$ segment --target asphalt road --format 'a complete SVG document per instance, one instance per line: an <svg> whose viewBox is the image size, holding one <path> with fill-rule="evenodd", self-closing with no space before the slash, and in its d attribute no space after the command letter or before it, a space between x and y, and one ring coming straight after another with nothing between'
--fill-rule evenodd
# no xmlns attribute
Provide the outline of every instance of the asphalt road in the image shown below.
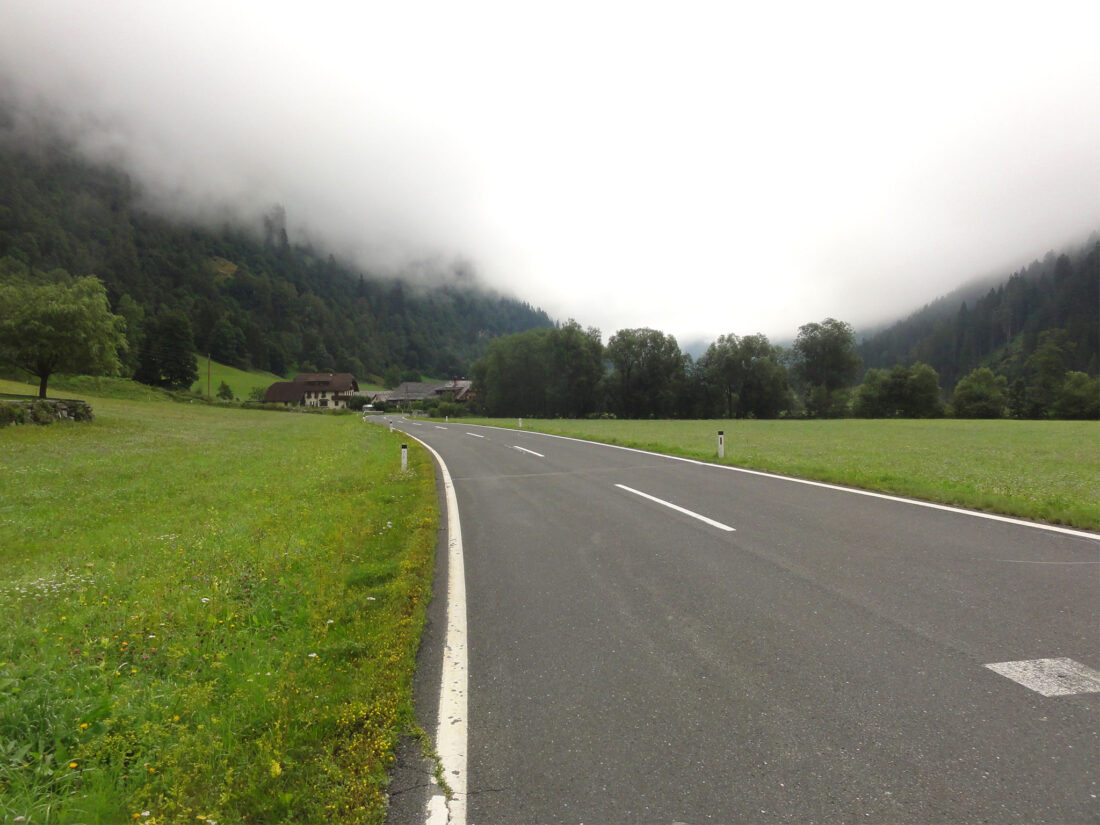
<svg viewBox="0 0 1100 825"><path fill-rule="evenodd" d="M526 432L395 420L395 425L434 447L449 467L461 515L465 563L469 660L466 818L475 825L792 822L965 823L1100 823L1100 537L1053 532L844 491ZM1010 672L1048 669L1043 691L1065 688L1065 695L1046 696L986 665L1048 659L1065 661L1000 668ZM440 645L438 619L428 653Z"/></svg>

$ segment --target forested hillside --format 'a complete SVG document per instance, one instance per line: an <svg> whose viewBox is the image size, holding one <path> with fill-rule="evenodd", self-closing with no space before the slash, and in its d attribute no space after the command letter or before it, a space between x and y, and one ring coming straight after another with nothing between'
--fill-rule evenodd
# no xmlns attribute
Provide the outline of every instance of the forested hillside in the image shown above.
<svg viewBox="0 0 1100 825"><path fill-rule="evenodd" d="M124 173L82 161L60 139L17 140L0 116L0 277L36 278L61 268L74 277L95 275L105 283L112 310L127 319L127 370L136 371L142 348L149 349L148 337L164 326L157 318L181 314L188 321L196 350L227 364L276 372L330 370L351 372L362 378L418 373L448 377L463 374L495 336L551 325L548 315L524 303L479 289L470 273L457 265L440 274L441 284L429 287L371 276L312 248L289 242L282 210L274 207L260 228L225 224L218 231L175 223L142 208L136 185Z"/></svg>
<svg viewBox="0 0 1100 825"><path fill-rule="evenodd" d="M984 365L1011 381L1027 378L1028 362L1039 348L1044 333L1064 351L1064 368L1097 376L1100 372L1100 241L1094 236L1087 245L1062 255L1049 254L1016 273L975 300L945 307L946 298L933 303L902 321L862 342L857 349L867 368L890 368L897 364L926 363L936 370L945 389L976 368Z"/></svg>

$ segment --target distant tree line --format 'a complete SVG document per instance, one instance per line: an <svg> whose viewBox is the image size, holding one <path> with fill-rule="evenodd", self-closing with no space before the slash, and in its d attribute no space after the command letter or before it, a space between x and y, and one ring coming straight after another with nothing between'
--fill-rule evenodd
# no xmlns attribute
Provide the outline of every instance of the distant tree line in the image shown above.
<svg viewBox="0 0 1100 825"><path fill-rule="evenodd" d="M987 367L976 368L959 379L945 403L938 372L925 362L864 370L851 325L831 318L802 326L790 349L775 346L763 335L721 335L698 360L682 352L673 337L652 329L627 329L616 332L604 346L598 329L583 329L574 320L552 329L540 329L497 338L472 368L477 410L491 416L660 418L765 418L796 417L933 418L947 415L965 418L1100 418L1100 379L1070 368L1074 347L1063 330L1044 331L1020 378L1011 383Z"/></svg>
<svg viewBox="0 0 1100 825"><path fill-rule="evenodd" d="M469 268L457 263L443 271L434 285L414 286L408 281L373 277L308 246L290 243L283 209L275 207L254 231L227 224L218 229L179 225L141 208L140 193L124 173L83 162L60 141L44 137L31 147L13 137L0 105L0 269L11 278L46 281L45 274L62 270L74 277L96 276L103 283L111 312L124 318L127 343L121 352L121 372L151 383L183 385L186 372L171 353L189 340L193 350L235 367L264 369L282 375L295 371L347 371L364 380L426 375L449 377L464 375L494 336L552 325L545 312L479 288Z"/></svg>

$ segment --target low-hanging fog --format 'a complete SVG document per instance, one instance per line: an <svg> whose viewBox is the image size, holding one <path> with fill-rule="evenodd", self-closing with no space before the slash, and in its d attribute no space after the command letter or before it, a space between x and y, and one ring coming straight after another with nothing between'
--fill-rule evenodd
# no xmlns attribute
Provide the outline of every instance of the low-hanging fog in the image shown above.
<svg viewBox="0 0 1100 825"><path fill-rule="evenodd" d="M791 338L799 325L833 315L859 326L899 316L977 275L1005 271L1100 228L1100 6L1095 3L572 3L262 3L0 0L0 95L17 102L23 119L60 128L88 155L127 167L157 208L188 218L221 221L228 213L254 225L275 203L285 206L292 237L307 238L378 273L468 259L485 283L607 333L647 325L688 340L761 331L777 339Z"/></svg>

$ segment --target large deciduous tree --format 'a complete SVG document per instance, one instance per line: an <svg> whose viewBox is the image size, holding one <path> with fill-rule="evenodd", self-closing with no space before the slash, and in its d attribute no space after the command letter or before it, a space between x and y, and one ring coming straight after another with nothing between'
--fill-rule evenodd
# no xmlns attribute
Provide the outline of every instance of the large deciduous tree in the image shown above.
<svg viewBox="0 0 1100 825"><path fill-rule="evenodd" d="M137 370L134 377L138 382L175 390L187 390L198 379L198 372L192 330L189 320L183 313L176 311L164 311L147 322Z"/></svg>
<svg viewBox="0 0 1100 825"><path fill-rule="evenodd" d="M766 336L759 334L740 337L731 334L721 336L708 349L702 359L708 384L720 390L725 400L725 415L730 418L774 418L790 406L789 384L786 367L780 362L780 350L771 345Z"/></svg>
<svg viewBox="0 0 1100 825"><path fill-rule="evenodd" d="M0 361L6 361L39 378L39 397L46 398L48 378L56 373L116 374L120 366L119 352L126 347L125 320L111 313L103 283L97 278L89 276L73 280L62 279L57 283L0 285Z"/></svg>
<svg viewBox="0 0 1100 825"><path fill-rule="evenodd" d="M1006 379L1002 376L997 376L988 367L979 367L963 377L956 385L952 402L953 414L959 418L1003 418L1006 402Z"/></svg>
<svg viewBox="0 0 1100 825"><path fill-rule="evenodd" d="M487 414L575 418L597 412L603 371L603 349L599 331L595 329L584 330L571 319L560 328L537 329L492 340L485 356L474 365L472 373L480 406Z"/></svg>
<svg viewBox="0 0 1100 825"><path fill-rule="evenodd" d="M929 365L918 362L910 367L895 365L890 371L870 369L855 394L853 412L857 417L872 418L925 418L938 417L943 414L943 406L940 397L939 376Z"/></svg>
<svg viewBox="0 0 1100 825"><path fill-rule="evenodd" d="M858 375L862 361L856 352L854 331L850 325L832 318L827 318L823 322L803 325L800 329L793 347L795 373L808 385L807 400L807 411L814 416L835 416L840 411L837 397L841 390L852 384Z"/></svg>
<svg viewBox="0 0 1100 825"><path fill-rule="evenodd" d="M671 336L652 329L622 329L611 337L605 352L613 368L609 378L610 400L616 414L625 418L658 417L670 417L677 412L677 393L683 389L685 361L676 340Z"/></svg>
<svg viewBox="0 0 1100 825"><path fill-rule="evenodd" d="M548 359L549 367L546 390L546 413L553 417L577 418L596 412L600 403L599 393L604 372L603 359L603 347L599 330L594 328L584 330L575 320L571 319L558 329L551 330L545 340L549 347Z"/></svg>

